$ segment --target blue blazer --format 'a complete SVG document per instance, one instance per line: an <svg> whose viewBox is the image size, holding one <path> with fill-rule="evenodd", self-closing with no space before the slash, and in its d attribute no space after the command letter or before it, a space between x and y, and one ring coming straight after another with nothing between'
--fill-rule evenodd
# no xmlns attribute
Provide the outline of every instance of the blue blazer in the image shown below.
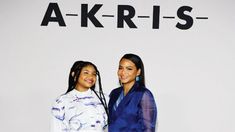
<svg viewBox="0 0 235 132"><path fill-rule="evenodd" d="M157 108L152 93L146 88L142 86L141 86L137 83L134 84L134 85L124 98L121 101L116 109L114 109L114 106L119 97L123 90L123 87L120 87L113 90L110 94L110 98L108 106L109 108L109 132L146 132L146 131L150 132L154 132L155 130L156 121L157 115Z"/></svg>

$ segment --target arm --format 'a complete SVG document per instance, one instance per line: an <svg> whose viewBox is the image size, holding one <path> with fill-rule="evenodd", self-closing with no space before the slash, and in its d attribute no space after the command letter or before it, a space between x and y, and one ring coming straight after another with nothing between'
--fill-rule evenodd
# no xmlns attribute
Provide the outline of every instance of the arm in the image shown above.
<svg viewBox="0 0 235 132"><path fill-rule="evenodd" d="M64 108L65 108L61 100L58 99L52 107L51 112L52 116L51 117L51 131L49 132L65 132L69 129L65 126L67 126L65 120L65 113Z"/></svg>
<svg viewBox="0 0 235 132"><path fill-rule="evenodd" d="M141 107L143 119L144 129L145 132L154 132L155 130L156 121L157 115L157 109L156 104L154 100L154 98L151 92L150 91L146 91L143 95L142 99L141 100Z"/></svg>

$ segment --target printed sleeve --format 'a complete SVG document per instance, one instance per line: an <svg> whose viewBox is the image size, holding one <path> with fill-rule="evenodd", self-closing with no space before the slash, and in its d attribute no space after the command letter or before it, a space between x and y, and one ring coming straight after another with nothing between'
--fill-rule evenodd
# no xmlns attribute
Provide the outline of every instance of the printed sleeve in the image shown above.
<svg viewBox="0 0 235 132"><path fill-rule="evenodd" d="M151 92L150 91L146 91L143 95L142 99L141 100L142 115L144 127L144 132L154 132L155 130L156 121L157 115L157 109L155 101L153 96Z"/></svg>
<svg viewBox="0 0 235 132"><path fill-rule="evenodd" d="M65 107L63 101L61 99L57 99L53 105L51 109L51 132L67 132L68 129L65 121Z"/></svg>

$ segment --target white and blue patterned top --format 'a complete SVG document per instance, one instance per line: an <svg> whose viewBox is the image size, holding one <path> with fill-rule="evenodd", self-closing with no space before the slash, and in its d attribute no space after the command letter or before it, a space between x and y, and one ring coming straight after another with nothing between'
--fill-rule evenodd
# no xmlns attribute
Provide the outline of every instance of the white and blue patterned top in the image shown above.
<svg viewBox="0 0 235 132"><path fill-rule="evenodd" d="M52 108L52 117L51 132L80 132L84 131L89 132L103 132L105 128L107 125L107 116L103 106L98 98L94 92L90 89L84 92L80 92L75 89L68 93L60 96L61 97L57 98Z"/></svg>

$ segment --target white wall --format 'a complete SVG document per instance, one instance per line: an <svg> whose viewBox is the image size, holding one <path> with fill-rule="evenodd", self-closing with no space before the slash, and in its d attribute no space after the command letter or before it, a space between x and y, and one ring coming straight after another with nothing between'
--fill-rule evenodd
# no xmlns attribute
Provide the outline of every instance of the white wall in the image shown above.
<svg viewBox="0 0 235 132"><path fill-rule="evenodd" d="M135 53L142 57L146 70L147 85L154 95L158 106L158 132L235 132L235 127L234 100L235 86L234 82L235 76L235 41L234 37L235 31L235 18L234 11L235 2L231 0L219 1L214 1L210 0L204 1L200 0L166 1L167 0L128 1L124 0L116 1L104 0L106 1L70 0L49 1L45 0L36 1L24 0L19 1L7 0L1 0L0 5L0 58L1 62L0 69L0 123L1 131L6 132L45 132L49 131L50 114L50 106L55 98L66 91L67 87L68 73L74 61L79 60L87 60L95 63L101 72L104 91L108 94L113 88L118 87L118 82L116 72L119 60L122 55L129 52ZM138 19L136 16L133 20L139 29L130 29L126 24L124 28L117 28L117 22L116 18L101 18L102 14L117 14L117 5L122 5L124 4L133 6L139 15L151 15L153 5L160 6L160 29L152 29L152 23L151 19ZM105 28L96 28L93 24L89 22L87 27L81 27L80 17L81 3L88 3L90 8L95 4L104 4L96 16L103 24ZM57 23L51 23L47 26L40 26L45 13L50 2L56 2L59 6L67 26L65 27L59 27ZM185 5L193 8L192 12L187 12L187 14L194 18L193 27L187 30L181 30L175 27L177 22L184 23L184 21L177 18L176 13L179 7ZM78 13L78 17L73 17L65 16L66 13ZM163 19L162 16L175 16L175 19ZM195 17L209 17L205 20L195 19Z"/></svg>

